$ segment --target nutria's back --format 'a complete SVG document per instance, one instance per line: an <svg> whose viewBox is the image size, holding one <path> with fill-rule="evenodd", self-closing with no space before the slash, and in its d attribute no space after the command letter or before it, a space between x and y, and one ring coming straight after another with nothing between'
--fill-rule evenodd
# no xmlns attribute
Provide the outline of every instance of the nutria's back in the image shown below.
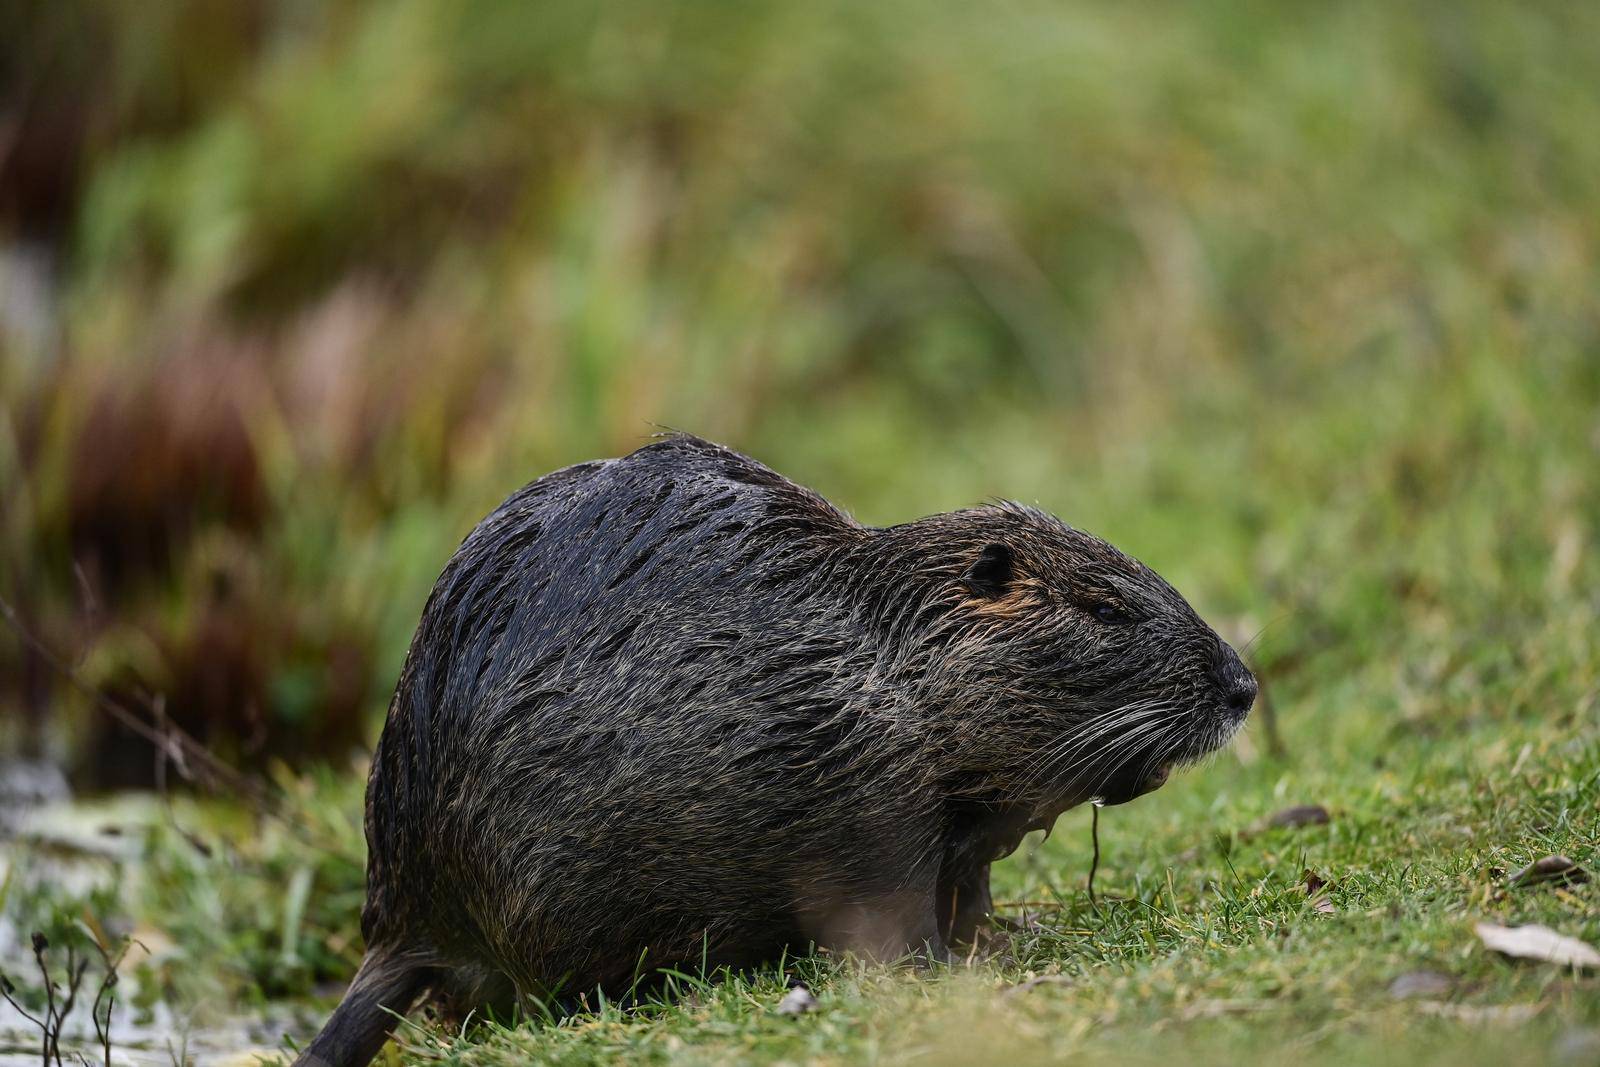
<svg viewBox="0 0 1600 1067"><path fill-rule="evenodd" d="M374 761L368 794L369 888L363 923L372 975L400 974L467 999L627 988L640 972L667 965L744 966L813 944L886 957L967 937L988 909L987 864L1068 807L1096 795L1117 803L1159 784L1168 768L1220 745L1245 716L1255 685L1236 657L1159 576L1104 543L1033 509L1000 504L872 530L751 459L681 435L659 441L624 458L560 470L523 488L473 530L446 568L423 612ZM347 1000L404 999L393 984L371 995L364 976Z"/></svg>
<svg viewBox="0 0 1600 1067"><path fill-rule="evenodd" d="M867 674L875 654L839 590L792 580L867 533L825 501L733 453L690 439L673 437L620 460L569 468L522 489L471 533L442 576L424 613L374 765L368 803L372 854L393 864L370 881L406 886L392 906L380 896L368 907L369 941L396 924L408 937L427 929L445 952L483 953L519 969L530 947L557 957L541 975L511 973L529 985L586 965L592 941L571 955L558 950L583 926L610 932L630 949L582 981L630 980L641 947L660 937L664 920L700 940L724 898L759 895L775 877L729 841L829 818L826 767L807 775L812 795L774 806L769 761L783 762L787 747L809 756L847 702L838 680ZM671 909L621 915L592 891L596 879L622 888L650 880L677 887ZM857 722L836 726L850 759L869 756ZM512 886L538 887L526 900L507 901ZM717 801L738 796L736 810Z"/></svg>

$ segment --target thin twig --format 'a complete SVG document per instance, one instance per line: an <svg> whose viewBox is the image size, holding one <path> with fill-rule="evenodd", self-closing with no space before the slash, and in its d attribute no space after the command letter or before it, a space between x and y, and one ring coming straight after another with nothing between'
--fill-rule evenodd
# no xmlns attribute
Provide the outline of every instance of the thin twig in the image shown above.
<svg viewBox="0 0 1600 1067"><path fill-rule="evenodd" d="M55 1004L54 985L51 979L45 957L49 942L42 933L35 932L32 937L32 945L36 962L41 974L46 1001L45 1025L41 1050L43 1067L50 1067L50 1057L51 1037L59 1025Z"/></svg>
<svg viewBox="0 0 1600 1067"><path fill-rule="evenodd" d="M42 1020L24 1009L13 996L14 989L9 979L0 972L0 997L24 1019L40 1030L41 1037L40 1054L42 1067L64 1067L60 1044L65 1025L78 1001L83 979L91 961L88 955L80 957L75 946L67 945L65 996L58 1002L56 996L58 985L51 977L47 957L49 942L42 932L32 934L33 952L41 975L47 1009ZM100 942L97 934L92 931L95 946L106 968L91 1008L92 1020L104 1053L105 1067L109 1067L111 1060L110 1020L114 1004L114 994L109 993L117 984L117 971L128 950L131 939L125 939L120 951L113 957ZM81 1051L73 1050L72 1054L87 1067L88 1059ZM104 1028L101 1023L100 1006L106 1004Z"/></svg>
<svg viewBox="0 0 1600 1067"><path fill-rule="evenodd" d="M50 1044L56 1064L61 1067L62 1061L59 1045L62 1030L75 1005L82 978L89 962L87 958L79 959L73 946L69 945L67 949L67 994L57 1014L54 1032L51 1036Z"/></svg>
<svg viewBox="0 0 1600 1067"><path fill-rule="evenodd" d="M1093 850L1092 861L1087 884L1088 894L1091 905L1098 911L1098 907L1095 889L1095 880L1100 860L1100 848L1098 836L1098 819L1100 804L1092 805L1091 835Z"/></svg>
<svg viewBox="0 0 1600 1067"><path fill-rule="evenodd" d="M45 1024L23 1008L21 1004L11 996L13 988L9 980L4 974L0 972L0 996L22 1017L39 1029L44 1030Z"/></svg>
<svg viewBox="0 0 1600 1067"><path fill-rule="evenodd" d="M1288 755L1288 750L1280 732L1276 708L1270 694L1266 679L1261 673L1257 672L1259 699L1259 715L1263 725L1269 755L1276 760L1284 760Z"/></svg>
<svg viewBox="0 0 1600 1067"><path fill-rule="evenodd" d="M115 988L118 983L118 970L132 943L131 939L125 938L120 949L114 958L97 939L95 944L103 960L105 971L91 1008L91 1016L97 1038L103 1049L104 1067L111 1067L111 1025L115 1001ZM103 1028L101 1020L101 1008L102 998L105 1004Z"/></svg>

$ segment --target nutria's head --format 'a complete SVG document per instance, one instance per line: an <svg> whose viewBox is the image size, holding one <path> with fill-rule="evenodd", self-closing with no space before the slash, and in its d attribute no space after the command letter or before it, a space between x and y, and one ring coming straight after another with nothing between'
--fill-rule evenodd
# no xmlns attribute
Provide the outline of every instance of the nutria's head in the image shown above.
<svg viewBox="0 0 1600 1067"><path fill-rule="evenodd" d="M933 517L884 532L889 538L926 553L928 583L912 628L926 658L921 668L931 707L948 719L939 760L961 765L959 789L1029 811L1037 825L1048 825L1062 810L1089 799L1118 804L1163 785L1171 769L1196 760L1224 745L1245 720L1257 694L1257 682L1235 651L1200 618L1182 596L1154 571L1105 542L1036 509L1006 504Z"/></svg>

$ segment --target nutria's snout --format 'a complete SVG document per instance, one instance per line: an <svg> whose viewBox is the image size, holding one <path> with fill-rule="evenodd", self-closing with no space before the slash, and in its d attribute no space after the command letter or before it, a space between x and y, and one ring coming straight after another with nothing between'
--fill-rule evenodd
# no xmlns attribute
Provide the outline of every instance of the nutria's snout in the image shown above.
<svg viewBox="0 0 1600 1067"><path fill-rule="evenodd" d="M1100 784L1094 799L1106 806L1122 804L1163 787L1177 768L1193 763L1226 745L1246 719L1260 690L1257 680L1234 649L1220 638L1210 634L1215 649L1203 658L1194 676L1203 679L1190 707L1163 728L1157 727L1167 744L1152 743L1131 749L1133 754L1118 760Z"/></svg>
<svg viewBox="0 0 1600 1067"><path fill-rule="evenodd" d="M1258 682L1234 649L1225 643L1221 643L1221 652L1217 669L1217 683L1221 692L1224 707L1236 724L1243 721L1251 709L1258 694Z"/></svg>

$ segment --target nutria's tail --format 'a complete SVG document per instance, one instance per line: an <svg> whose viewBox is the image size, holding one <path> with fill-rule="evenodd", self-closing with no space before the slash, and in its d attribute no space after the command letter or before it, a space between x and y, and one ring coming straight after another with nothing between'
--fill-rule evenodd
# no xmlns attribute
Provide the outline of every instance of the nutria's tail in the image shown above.
<svg viewBox="0 0 1600 1067"><path fill-rule="evenodd" d="M407 1012L428 983L429 973L425 966L402 955L369 951L344 996L329 1020L295 1061L293 1067L365 1067L382 1047L401 1016Z"/></svg>

